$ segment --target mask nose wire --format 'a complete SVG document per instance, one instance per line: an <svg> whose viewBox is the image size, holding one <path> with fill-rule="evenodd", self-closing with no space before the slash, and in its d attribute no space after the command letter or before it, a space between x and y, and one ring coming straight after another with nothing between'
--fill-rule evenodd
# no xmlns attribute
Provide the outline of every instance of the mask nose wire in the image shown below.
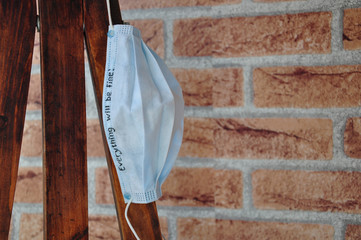
<svg viewBox="0 0 361 240"><path fill-rule="evenodd" d="M140 239L137 234L130 222L128 218L128 211L129 207L132 202L133 199L131 198L127 204L125 210L125 217L128 225L132 232L136 238L137 240L141 240Z"/></svg>
<svg viewBox="0 0 361 240"><path fill-rule="evenodd" d="M111 14L110 0L106 0L108 15L109 24L112 31L113 30L114 30L112 19Z"/></svg>

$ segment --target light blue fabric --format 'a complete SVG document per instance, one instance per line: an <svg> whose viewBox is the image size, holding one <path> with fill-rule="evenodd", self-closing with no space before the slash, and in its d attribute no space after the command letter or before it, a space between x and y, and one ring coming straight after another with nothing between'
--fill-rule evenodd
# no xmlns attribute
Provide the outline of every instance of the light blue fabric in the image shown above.
<svg viewBox="0 0 361 240"><path fill-rule="evenodd" d="M133 203L147 203L155 201L161 197L161 186L170 172L179 151L181 145L183 133L184 105L181 87L163 61L141 39L140 31L131 25L115 25L112 34L108 34L107 55L103 94L103 121L108 144L116 167L124 198L126 203L132 198Z"/></svg>

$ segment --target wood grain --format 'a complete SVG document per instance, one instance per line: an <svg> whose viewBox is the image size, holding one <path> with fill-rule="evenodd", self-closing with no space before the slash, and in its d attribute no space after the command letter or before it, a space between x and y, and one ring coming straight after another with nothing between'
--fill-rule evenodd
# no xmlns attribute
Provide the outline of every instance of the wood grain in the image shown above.
<svg viewBox="0 0 361 240"><path fill-rule="evenodd" d="M0 1L0 14L1 18L0 25L0 124L0 225L0 239L8 239L9 228L16 184L23 130L30 77L32 55L34 43L36 19L35 0L20 0L4 1Z"/></svg>
<svg viewBox="0 0 361 240"><path fill-rule="evenodd" d="M102 126L102 131L104 146L106 154L113 192L118 218L119 225L121 230L121 237L126 240L131 239L135 239L126 222L124 215L125 205L115 167L108 148L105 137L104 130L102 123L102 97L106 58L107 37L108 23L105 0L84 0L85 22L85 31L87 50L92 74L93 82L100 122ZM161 234L157 210L155 202L147 204L131 204L128 213L130 220L138 235L142 239L150 240L155 239L159 240L162 239ZM122 23L119 6L116 0L111 0L112 12L112 19L114 24Z"/></svg>
<svg viewBox="0 0 361 240"><path fill-rule="evenodd" d="M88 239L88 221L86 143L85 85L83 30L83 19L82 0L40 0L40 7L41 29L40 35L41 47L41 63L43 108L43 152L44 192L44 239Z"/></svg>

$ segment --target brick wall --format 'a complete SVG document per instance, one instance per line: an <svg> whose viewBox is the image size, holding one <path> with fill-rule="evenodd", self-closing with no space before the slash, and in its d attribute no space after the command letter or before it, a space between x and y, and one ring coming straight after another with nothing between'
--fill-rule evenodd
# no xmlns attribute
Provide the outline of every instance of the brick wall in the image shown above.
<svg viewBox="0 0 361 240"><path fill-rule="evenodd" d="M124 18L141 29L144 39L168 64L182 85L186 104L184 140L176 165L163 187L164 195L158 203L162 229L168 239L336 239L361 239L361 2L356 0L312 0L307 1L263 0L135 0L131 1L121 0ZM36 43L21 160L12 221L11 239L42 240L41 98L40 87L39 42L37 37ZM86 65L87 78L88 155L90 239L120 239L107 169L94 100L88 65Z"/></svg>

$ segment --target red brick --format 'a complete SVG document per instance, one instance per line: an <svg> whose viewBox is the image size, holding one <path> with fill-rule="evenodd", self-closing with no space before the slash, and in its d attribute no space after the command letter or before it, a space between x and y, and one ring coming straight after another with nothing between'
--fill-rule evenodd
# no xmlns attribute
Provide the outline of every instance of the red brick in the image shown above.
<svg viewBox="0 0 361 240"><path fill-rule="evenodd" d="M204 70L190 69L172 69L173 74L180 84L182 88L183 95L186 106L213 106L213 85L214 81L213 78L212 71L208 69Z"/></svg>
<svg viewBox="0 0 361 240"><path fill-rule="evenodd" d="M214 184L216 183L215 176L215 169L205 168L192 169L182 168L174 168L167 179L162 188L163 196L159 202L158 200L158 205L173 206L175 205L180 206L194 206L211 207L215 205L215 188Z"/></svg>
<svg viewBox="0 0 361 240"><path fill-rule="evenodd" d="M239 158L262 159L332 159L332 121L328 119L276 119L272 118L264 119L214 119L186 118L185 123L183 142L179 156L222 158Z"/></svg>
<svg viewBox="0 0 361 240"><path fill-rule="evenodd" d="M87 121L87 155L91 157L104 157L105 155L103 140L101 133L101 129L100 124L98 119L92 119Z"/></svg>
<svg viewBox="0 0 361 240"><path fill-rule="evenodd" d="M344 48L347 50L352 50L361 49L361 17L360 19L361 12L361 8L356 8L354 9L348 9L344 10L344 17L343 21L344 25L343 40Z"/></svg>
<svg viewBox="0 0 361 240"><path fill-rule="evenodd" d="M30 81L29 92L27 103L27 110L41 110L41 79L40 74L33 74L35 75L31 75Z"/></svg>
<svg viewBox="0 0 361 240"><path fill-rule="evenodd" d="M217 126L214 119L210 119L186 118L184 121L184 128L182 145L178 156L204 157L216 157L215 149L216 149L214 137L214 133Z"/></svg>
<svg viewBox="0 0 361 240"><path fill-rule="evenodd" d="M293 223L265 222L257 222L234 220L208 219L180 218L177 220L178 232L178 239L207 239L211 240L222 239L246 239L259 240L263 239L276 240L285 240L292 239L296 240L319 239L333 239L334 234L334 230L332 226L328 225L313 224Z"/></svg>
<svg viewBox="0 0 361 240"><path fill-rule="evenodd" d="M25 214L25 213L21 215L20 223L19 240L43 240L43 218L42 214Z"/></svg>
<svg viewBox="0 0 361 240"><path fill-rule="evenodd" d="M207 106L222 107L243 106L243 73L242 69L232 68L219 68L217 69L174 69L172 70L175 76L180 83L183 91L183 96L185 101L185 105L190 106Z"/></svg>
<svg viewBox="0 0 361 240"><path fill-rule="evenodd" d="M21 151L21 155L24 156L34 157L43 155L42 154L42 130L41 121L36 120L33 120L29 121L25 121Z"/></svg>
<svg viewBox="0 0 361 240"><path fill-rule="evenodd" d="M24 168L19 168L16 188L15 195L15 202L34 203L42 203L43 191L43 182L42 167L26 167Z"/></svg>
<svg viewBox="0 0 361 240"><path fill-rule="evenodd" d="M40 45L36 45L34 46L33 55L32 64L40 64Z"/></svg>
<svg viewBox="0 0 361 240"><path fill-rule="evenodd" d="M241 17L217 19L207 18L189 19L175 20L173 33L174 43L174 54L177 56L202 56L225 57L259 56L268 55L301 54L330 53L331 49L331 21L332 15L328 12L320 12L316 13L305 13L274 16Z"/></svg>
<svg viewBox="0 0 361 240"><path fill-rule="evenodd" d="M252 173L253 197L255 208L264 209L291 210L302 210L319 211L340 212L353 213L357 214L361 213L361 187L357 183L361 181L361 173L357 172L319 172L287 170L258 170Z"/></svg>
<svg viewBox="0 0 361 240"><path fill-rule="evenodd" d="M216 240L216 220L214 219L205 219L185 218L178 218L177 221L177 240L196 240L203 239L212 240Z"/></svg>
<svg viewBox="0 0 361 240"><path fill-rule="evenodd" d="M254 82L254 103L256 107L276 107L321 108L344 107L359 107L361 103L361 64L354 66L337 66L315 67L281 67L259 68L255 69L253 74Z"/></svg>
<svg viewBox="0 0 361 240"><path fill-rule="evenodd" d="M163 206L187 206L210 207L214 206L228 208L242 208L242 173L235 170L218 170L207 168L197 168L193 169L189 168L174 168L162 187L163 196L157 203ZM111 186L107 168L98 168L96 171L96 202L99 204L114 204Z"/></svg>
<svg viewBox="0 0 361 240"><path fill-rule="evenodd" d="M159 205L174 206L172 205L181 206L194 206L234 208L242 208L242 172L235 170L218 170L207 168L174 168L162 187L163 196L158 203Z"/></svg>
<svg viewBox="0 0 361 240"><path fill-rule="evenodd" d="M163 0L135 0L129 1L123 0L119 0L120 6L121 4L121 9L125 10L130 9L138 9L159 8L179 7L186 6L211 6L227 4L232 4L241 3L241 0L179 0L175 1Z"/></svg>
<svg viewBox="0 0 361 240"><path fill-rule="evenodd" d="M164 35L163 24L162 20L152 19L149 19L145 20L135 20L129 21L130 23L141 31L142 38L144 42L156 52L160 57L164 57ZM136 2L134 1L128 1L126 2L132 3Z"/></svg>
<svg viewBox="0 0 361 240"><path fill-rule="evenodd" d="M334 230L332 226L328 225L313 224L293 223L265 222L231 221L233 220L216 220L217 239L244 239L261 240L265 239L272 240L286 240L290 239L295 240L312 240L314 239L333 240L334 234Z"/></svg>
<svg viewBox="0 0 361 240"><path fill-rule="evenodd" d="M96 186L95 185L96 195L96 203L99 204L114 204L114 200L112 192L111 184L108 169L106 168L97 168L95 172Z"/></svg>
<svg viewBox="0 0 361 240"><path fill-rule="evenodd" d="M361 118L349 118L348 120L347 118L346 126L344 134L344 150L346 155L353 158L361 158L361 144L360 146L361 138Z"/></svg>
<svg viewBox="0 0 361 240"><path fill-rule="evenodd" d="M346 229L345 238L345 240L357 240L361 239L361 225L348 225Z"/></svg>

